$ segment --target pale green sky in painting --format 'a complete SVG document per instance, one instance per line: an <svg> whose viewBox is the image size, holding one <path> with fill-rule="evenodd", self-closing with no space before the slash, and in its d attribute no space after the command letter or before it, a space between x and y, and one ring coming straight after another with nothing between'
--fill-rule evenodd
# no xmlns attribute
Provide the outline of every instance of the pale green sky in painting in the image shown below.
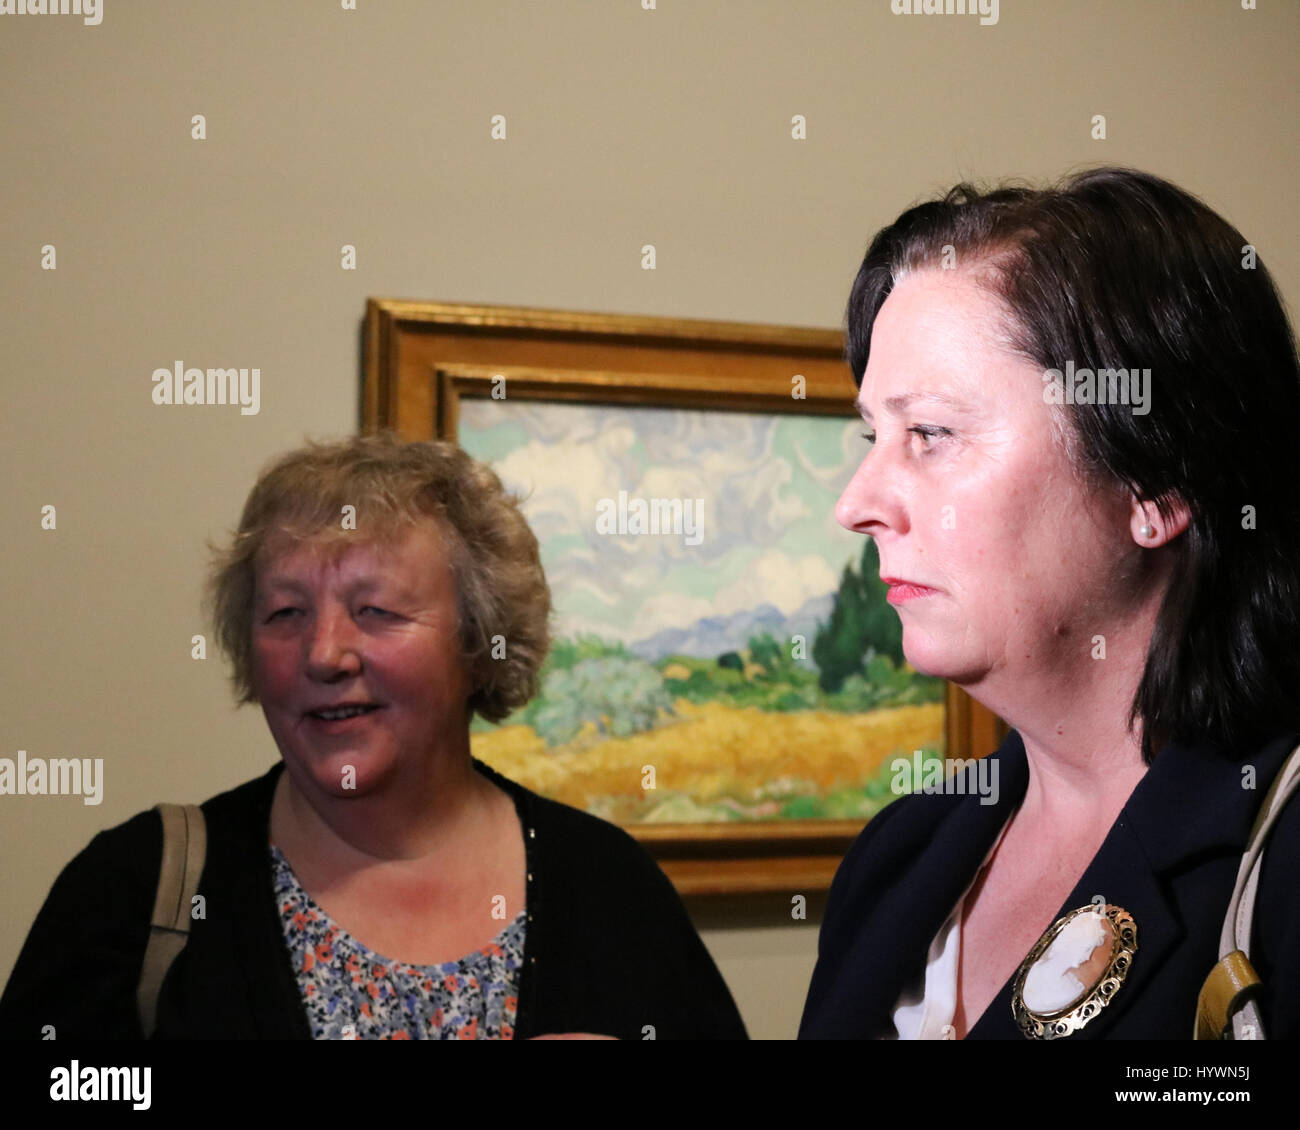
<svg viewBox="0 0 1300 1130"><path fill-rule="evenodd" d="M688 627L704 616L726 615L770 602L788 616L809 599L835 591L844 563L860 558L863 536L842 529L832 516L835 502L867 449L858 420L834 417L469 399L461 401L458 442L473 456L491 464L509 488L525 496L523 510L538 537L556 608L556 631L565 636L587 631L631 644L665 627ZM700 545L686 545L686 533L609 535L596 530L600 499L617 500L620 490L632 498L699 499Z"/></svg>

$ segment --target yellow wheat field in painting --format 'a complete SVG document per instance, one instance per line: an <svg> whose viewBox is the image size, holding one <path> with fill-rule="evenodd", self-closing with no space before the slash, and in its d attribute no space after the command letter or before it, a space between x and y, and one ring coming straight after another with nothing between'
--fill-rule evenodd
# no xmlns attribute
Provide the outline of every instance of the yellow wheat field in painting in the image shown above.
<svg viewBox="0 0 1300 1130"><path fill-rule="evenodd" d="M861 785L876 776L885 760L924 747L942 749L944 708L941 703L876 710L858 715L826 711L773 712L679 699L675 705L676 719L651 731L626 738L600 738L591 725L569 744L549 749L529 726L512 726L472 736L473 754L508 777L543 795L620 822L687 819L771 818L779 814L778 796ZM642 788L647 765L654 768L655 791ZM678 798L672 807L658 802L669 797Z"/></svg>

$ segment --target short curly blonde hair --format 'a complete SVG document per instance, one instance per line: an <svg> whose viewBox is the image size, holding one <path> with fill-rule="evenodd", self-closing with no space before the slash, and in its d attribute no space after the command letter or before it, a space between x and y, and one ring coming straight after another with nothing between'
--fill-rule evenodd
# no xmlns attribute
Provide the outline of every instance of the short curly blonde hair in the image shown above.
<svg viewBox="0 0 1300 1130"><path fill-rule="evenodd" d="M263 470L248 497L237 529L226 547L207 542L212 559L204 600L214 626L214 637L232 664L231 684L239 706L257 701L252 678L252 625L255 579L272 539L283 535L336 553L359 543L385 546L417 525L431 526L450 547L450 562L457 589L462 654L474 686L467 707L489 721L500 721L536 694L540 668L550 646L550 593L541 564L538 543L519 508L519 500L507 493L496 473L449 441L406 442L388 431L334 442L312 442L277 458ZM345 506L354 507L360 530L341 528Z"/></svg>

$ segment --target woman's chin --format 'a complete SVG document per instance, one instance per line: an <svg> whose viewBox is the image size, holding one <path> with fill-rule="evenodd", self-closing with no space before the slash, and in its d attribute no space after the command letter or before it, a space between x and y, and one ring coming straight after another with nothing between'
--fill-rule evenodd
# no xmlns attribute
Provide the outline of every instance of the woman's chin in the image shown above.
<svg viewBox="0 0 1300 1130"><path fill-rule="evenodd" d="M323 755L297 755L285 758L286 765L292 768L295 763L299 768L298 778L306 777L313 789L323 794L340 799L350 799L366 795L382 785L392 772L390 759L360 750L342 750Z"/></svg>
<svg viewBox="0 0 1300 1130"><path fill-rule="evenodd" d="M946 649L933 645L931 641L917 642L910 646L905 634L903 642L903 654L908 664L920 675L941 678L958 684L977 681L980 675L970 662Z"/></svg>
<svg viewBox="0 0 1300 1130"><path fill-rule="evenodd" d="M924 644L917 642L910 643L905 632L902 644L904 659L919 675L945 677L937 668L943 667L945 658L942 653L928 645L928 641Z"/></svg>

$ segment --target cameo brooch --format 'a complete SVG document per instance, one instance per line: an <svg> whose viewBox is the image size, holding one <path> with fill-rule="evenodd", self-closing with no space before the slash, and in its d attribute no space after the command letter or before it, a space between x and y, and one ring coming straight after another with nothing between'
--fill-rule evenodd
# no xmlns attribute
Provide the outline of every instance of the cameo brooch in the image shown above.
<svg viewBox="0 0 1300 1130"><path fill-rule="evenodd" d="M1137 949L1136 925L1132 916L1120 906L1104 905L1099 900L1061 916L1042 936L1019 967L1013 984L1012 1009L1018 1028L1026 1038L1050 1040L1068 1036L1094 1019L1111 1001L1125 980Z"/></svg>

